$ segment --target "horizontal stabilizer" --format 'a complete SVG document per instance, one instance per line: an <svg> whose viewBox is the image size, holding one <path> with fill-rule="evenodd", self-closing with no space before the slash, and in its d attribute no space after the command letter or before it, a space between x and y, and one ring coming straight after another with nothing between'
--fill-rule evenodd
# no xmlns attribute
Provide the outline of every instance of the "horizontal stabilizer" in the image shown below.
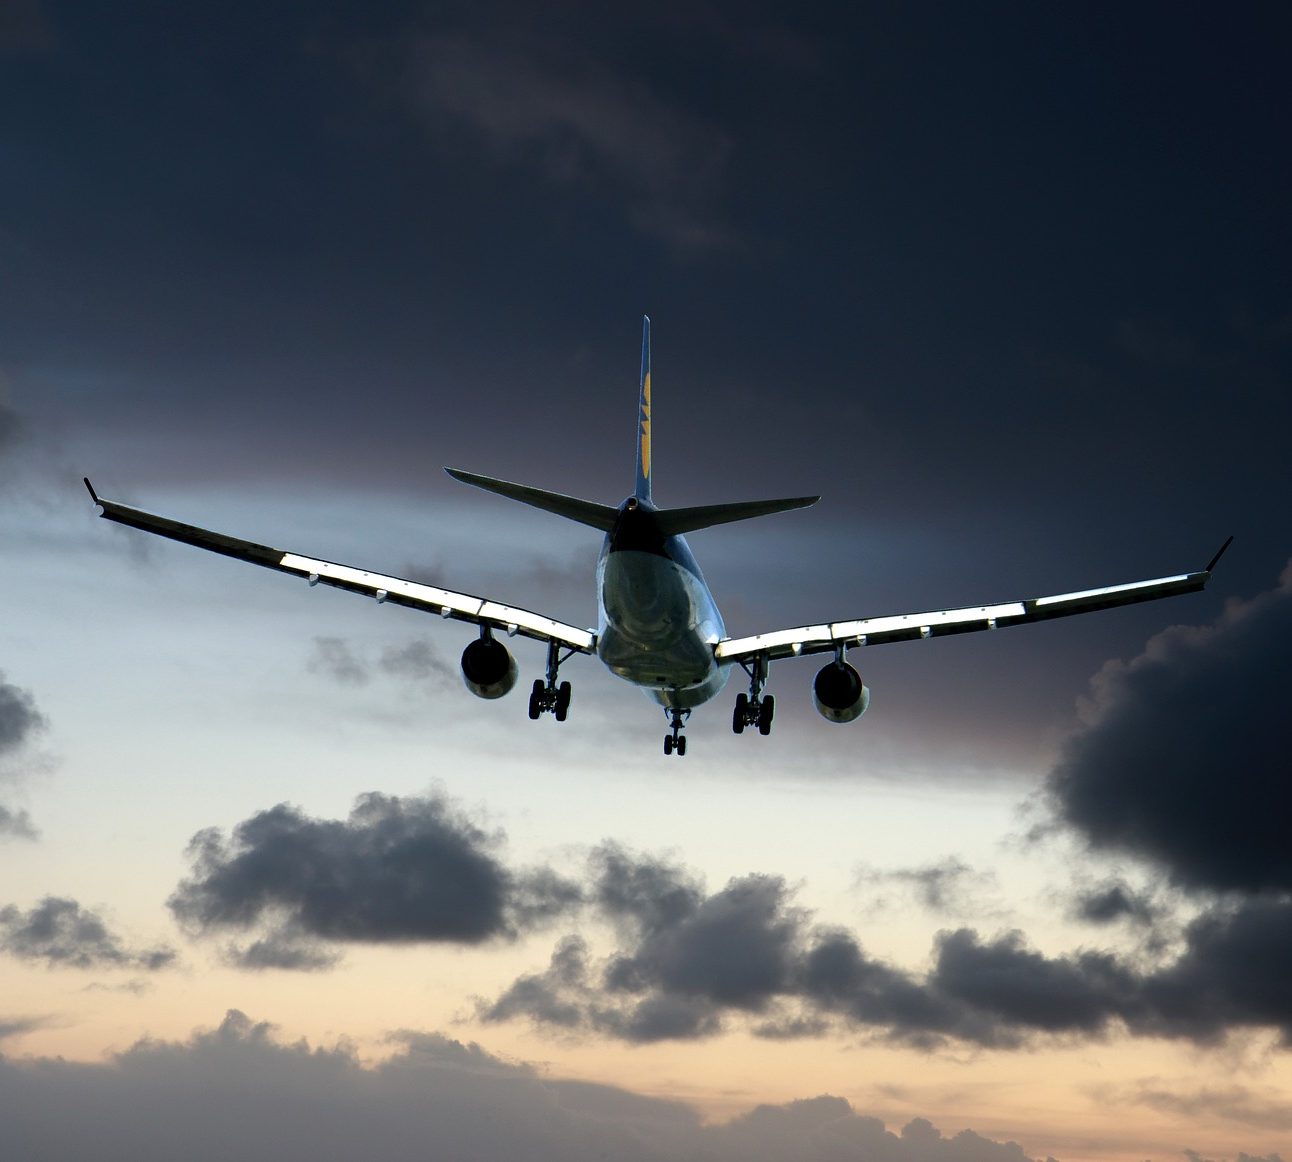
<svg viewBox="0 0 1292 1162"><path fill-rule="evenodd" d="M752 501L659 510L655 515L664 534L668 536L680 535L713 526L811 506L819 500L820 496L811 496L760 501Z"/></svg>
<svg viewBox="0 0 1292 1162"><path fill-rule="evenodd" d="M613 507L557 493L446 467L445 472L455 479L482 489L538 508L606 532L612 530L618 511Z"/></svg>

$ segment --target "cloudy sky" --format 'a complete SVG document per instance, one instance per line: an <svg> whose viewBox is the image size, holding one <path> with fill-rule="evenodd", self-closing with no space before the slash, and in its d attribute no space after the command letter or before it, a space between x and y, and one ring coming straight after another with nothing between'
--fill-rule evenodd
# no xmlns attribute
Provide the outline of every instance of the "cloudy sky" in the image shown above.
<svg viewBox="0 0 1292 1162"><path fill-rule="evenodd" d="M80 4L5 0L0 17L0 1139L13 1157L218 1158L884 1159L893 1162L1110 1162L1292 1159L1292 861L1286 695L1292 684L1292 223L1287 6L862 3L850 6L433 4ZM1205 594L1013 631L882 647L855 658L873 692L865 719L837 727L811 711L812 660L778 664L773 736L730 734L731 692L693 716L686 759L664 759L660 710L589 659L573 659L570 721L528 721L523 698L473 700L456 673L468 631L100 522L82 488L253 540L486 595L591 625L596 534L455 484L445 464L616 503L631 489L639 327L653 316L656 496L665 505L823 493L817 507L692 536L731 632L1025 597L1200 568L1229 533L1237 539ZM523 685L541 670L541 647L517 643Z"/></svg>

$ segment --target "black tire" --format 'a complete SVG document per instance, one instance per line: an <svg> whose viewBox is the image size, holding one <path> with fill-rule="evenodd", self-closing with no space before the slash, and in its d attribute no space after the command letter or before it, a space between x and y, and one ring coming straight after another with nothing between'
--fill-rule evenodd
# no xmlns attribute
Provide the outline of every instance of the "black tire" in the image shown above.
<svg viewBox="0 0 1292 1162"><path fill-rule="evenodd" d="M555 716L558 722L564 722L567 716L572 694L570 682L566 681L559 684L557 691L555 710Z"/></svg>
<svg viewBox="0 0 1292 1162"><path fill-rule="evenodd" d="M533 684L528 707L528 715L531 720L537 720L541 713L541 700L544 689L544 684L542 680L536 679Z"/></svg>
<svg viewBox="0 0 1292 1162"><path fill-rule="evenodd" d="M732 723L733 732L737 734L743 733L746 723L745 717L748 705L748 698L743 692L737 695Z"/></svg>
<svg viewBox="0 0 1292 1162"><path fill-rule="evenodd" d="M676 752L679 757L684 756L686 752L686 738L684 735L678 737L676 744Z"/></svg>
<svg viewBox="0 0 1292 1162"><path fill-rule="evenodd" d="M666 756L673 754L674 742L672 735L666 735L664 741L664 753Z"/></svg>
<svg viewBox="0 0 1292 1162"><path fill-rule="evenodd" d="M775 711L775 700L773 696L767 695L761 701L758 720L758 728L761 735L765 736L770 733Z"/></svg>

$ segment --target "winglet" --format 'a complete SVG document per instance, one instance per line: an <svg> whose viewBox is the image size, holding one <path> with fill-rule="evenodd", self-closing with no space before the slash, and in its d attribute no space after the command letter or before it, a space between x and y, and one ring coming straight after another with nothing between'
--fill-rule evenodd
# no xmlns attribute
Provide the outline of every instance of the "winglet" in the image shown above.
<svg viewBox="0 0 1292 1162"><path fill-rule="evenodd" d="M642 346L636 472L635 497L640 500L652 501L651 472L652 468L651 449L651 381L650 358L650 316L643 316Z"/></svg>
<svg viewBox="0 0 1292 1162"><path fill-rule="evenodd" d="M88 477L83 477L83 481L92 499L96 505L101 505L102 502L99 499Z"/></svg>
<svg viewBox="0 0 1292 1162"><path fill-rule="evenodd" d="M1209 573L1213 571L1216 565L1229 547L1234 538L1231 534L1213 557L1206 567L1205 572Z"/></svg>

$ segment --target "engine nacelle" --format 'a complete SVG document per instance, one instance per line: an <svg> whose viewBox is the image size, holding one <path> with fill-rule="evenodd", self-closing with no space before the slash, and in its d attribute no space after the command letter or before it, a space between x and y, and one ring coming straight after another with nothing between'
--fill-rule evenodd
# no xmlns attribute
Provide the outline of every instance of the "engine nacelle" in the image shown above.
<svg viewBox="0 0 1292 1162"><path fill-rule="evenodd" d="M853 721L860 717L868 708L870 693L855 668L845 662L836 661L825 666L817 673L813 685L813 699L815 707L822 716L831 722L844 723Z"/></svg>
<svg viewBox="0 0 1292 1162"><path fill-rule="evenodd" d="M491 638L478 638L470 643L463 652L461 659L461 667L464 683L469 691L480 698L496 699L505 695L515 686L518 675L517 665L514 658L503 644Z"/></svg>

